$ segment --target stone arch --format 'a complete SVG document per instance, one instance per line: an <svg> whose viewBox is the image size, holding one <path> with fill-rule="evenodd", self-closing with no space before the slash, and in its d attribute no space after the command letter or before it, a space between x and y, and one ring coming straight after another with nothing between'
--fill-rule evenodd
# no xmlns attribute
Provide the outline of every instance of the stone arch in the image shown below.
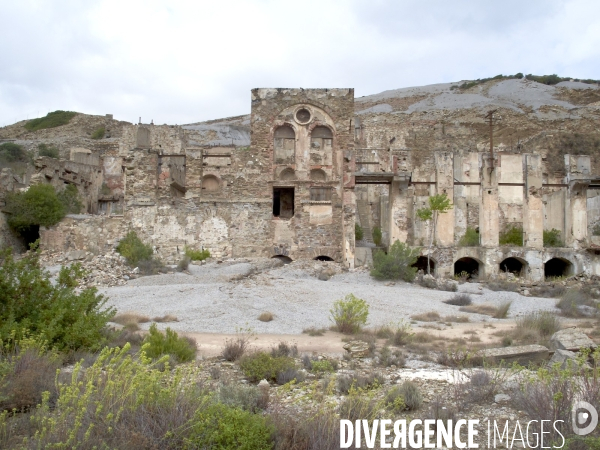
<svg viewBox="0 0 600 450"><path fill-rule="evenodd" d="M213 192L217 191L220 189L221 185L220 181L218 177L214 175L205 175L202 179L202 189L206 191Z"/></svg>
<svg viewBox="0 0 600 450"><path fill-rule="evenodd" d="M500 272L511 273L519 277L525 277L528 265L527 261L521 258L512 256L506 258L500 262L499 266Z"/></svg>
<svg viewBox="0 0 600 450"><path fill-rule="evenodd" d="M274 160L275 164L293 164L295 161L295 154L296 134L294 129L290 124L284 123L274 129Z"/></svg>
<svg viewBox="0 0 600 450"><path fill-rule="evenodd" d="M279 179L287 181L292 180L296 180L296 175L295 171L291 168L288 167L280 172Z"/></svg>
<svg viewBox="0 0 600 450"><path fill-rule="evenodd" d="M310 172L310 180L315 181L327 181L327 176L325 172L321 169L312 169Z"/></svg>
<svg viewBox="0 0 600 450"><path fill-rule="evenodd" d="M481 261L471 257L463 257L454 262L454 275L459 275L466 271L469 279L473 278L477 278L483 271L481 270L482 266Z"/></svg>
<svg viewBox="0 0 600 450"><path fill-rule="evenodd" d="M416 262L411 266L423 271L423 273L427 274L428 272L427 268L428 264L428 259L426 255L424 256L420 256L418 257ZM430 257L429 260L430 273L435 275L436 264L437 266L435 259Z"/></svg>
<svg viewBox="0 0 600 450"><path fill-rule="evenodd" d="M544 267L544 274L545 278L549 278L569 276L574 274L574 265L570 261L565 258L559 257L554 257L545 262Z"/></svg>
<svg viewBox="0 0 600 450"><path fill-rule="evenodd" d="M316 257L315 256L314 260L323 261L334 261L334 259L329 256L325 255L320 255Z"/></svg>
<svg viewBox="0 0 600 450"><path fill-rule="evenodd" d="M321 165L330 166L333 162L333 133L331 128L322 124L317 125L309 129L311 134L310 145L310 164L315 165Z"/></svg>

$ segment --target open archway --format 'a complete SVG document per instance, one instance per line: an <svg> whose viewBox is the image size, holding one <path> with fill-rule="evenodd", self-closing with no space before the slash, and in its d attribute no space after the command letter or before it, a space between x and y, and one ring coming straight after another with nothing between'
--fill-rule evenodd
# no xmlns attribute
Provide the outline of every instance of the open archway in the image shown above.
<svg viewBox="0 0 600 450"><path fill-rule="evenodd" d="M568 276L572 275L574 270L573 265L571 262L563 258L559 258L555 257L547 261L544 266L544 272L545 278L551 278Z"/></svg>
<svg viewBox="0 0 600 450"><path fill-rule="evenodd" d="M478 277L480 273L480 262L473 258L468 257L464 257L457 260L454 264L454 275L462 276L463 272L467 274L469 279Z"/></svg>
<svg viewBox="0 0 600 450"><path fill-rule="evenodd" d="M283 264L288 264L294 261L289 257L284 255L276 255L271 257L273 258L271 259L276 259L280 260Z"/></svg>
<svg viewBox="0 0 600 450"><path fill-rule="evenodd" d="M320 255L316 257L315 256L314 260L323 261L334 261L334 259L328 256L324 255Z"/></svg>
<svg viewBox="0 0 600 450"><path fill-rule="evenodd" d="M511 273L518 277L525 276L527 263L519 258L512 257L508 257L499 264L500 272Z"/></svg>
<svg viewBox="0 0 600 450"><path fill-rule="evenodd" d="M427 256L419 256L416 262L411 266L417 268L417 270L422 270L426 275L428 272L427 267L428 263L428 259ZM433 274L435 273L436 263L434 259L430 258L429 263L430 269L430 273Z"/></svg>

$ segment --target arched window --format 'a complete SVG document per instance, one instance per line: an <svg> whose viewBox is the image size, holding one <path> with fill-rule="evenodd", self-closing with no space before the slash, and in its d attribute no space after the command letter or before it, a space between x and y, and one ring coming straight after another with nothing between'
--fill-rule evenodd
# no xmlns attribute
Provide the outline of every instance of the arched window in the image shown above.
<svg viewBox="0 0 600 450"><path fill-rule="evenodd" d="M289 126L281 126L275 130L274 137L274 160L275 164L293 164L295 161L295 133L293 128Z"/></svg>
<svg viewBox="0 0 600 450"><path fill-rule="evenodd" d="M310 160L310 164L315 165L332 165L332 150L333 134L329 128L324 126L317 126L312 130L311 137Z"/></svg>
<svg viewBox="0 0 600 450"><path fill-rule="evenodd" d="M220 184L219 180L216 176L212 175L207 175L203 177L202 182L202 188L203 190L212 192L217 191L220 189Z"/></svg>
<svg viewBox="0 0 600 450"><path fill-rule="evenodd" d="M290 168L285 168L280 174L279 179L287 181L294 180L296 179L296 175L294 170Z"/></svg>
<svg viewBox="0 0 600 450"><path fill-rule="evenodd" d="M310 172L310 179L313 181L326 181L327 179L326 173L323 170L319 169L312 169Z"/></svg>

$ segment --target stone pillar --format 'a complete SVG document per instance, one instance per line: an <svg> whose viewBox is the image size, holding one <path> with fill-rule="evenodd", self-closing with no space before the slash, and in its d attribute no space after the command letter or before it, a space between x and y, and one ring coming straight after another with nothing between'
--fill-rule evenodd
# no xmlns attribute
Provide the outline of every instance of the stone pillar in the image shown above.
<svg viewBox="0 0 600 450"><path fill-rule="evenodd" d="M391 246L397 240L403 243L407 243L409 223L408 218L409 199L408 192L408 176L395 176L390 186L389 202L390 208L389 233Z"/></svg>
<svg viewBox="0 0 600 450"><path fill-rule="evenodd" d="M588 247L587 209L587 189L590 182L590 173L591 161L589 156L583 155L565 155L565 167L567 175L568 190L566 204L566 224L565 245L576 249Z"/></svg>
<svg viewBox="0 0 600 450"><path fill-rule="evenodd" d="M435 152L436 182L436 195L446 194L452 203L454 199L454 173L453 152ZM438 246L446 247L454 245L455 217L454 206L444 214L438 214L435 241Z"/></svg>
<svg viewBox="0 0 600 450"><path fill-rule="evenodd" d="M541 155L537 154L523 154L524 162L524 187L523 220L524 246L532 248L543 249L543 237L544 223L543 210L542 187L542 166Z"/></svg>
<svg viewBox="0 0 600 450"><path fill-rule="evenodd" d="M481 175L481 193L480 216L480 222L481 247L498 247L499 243L499 227L498 194L498 187L496 169L497 171L497 158L492 159L488 153L482 153L480 161Z"/></svg>
<svg viewBox="0 0 600 450"><path fill-rule="evenodd" d="M342 175L342 184L341 188L342 192L342 239L343 263L348 268L355 268L355 233L356 211L355 179L354 174L356 166L355 157L350 151L345 151L343 158L343 166L345 170Z"/></svg>

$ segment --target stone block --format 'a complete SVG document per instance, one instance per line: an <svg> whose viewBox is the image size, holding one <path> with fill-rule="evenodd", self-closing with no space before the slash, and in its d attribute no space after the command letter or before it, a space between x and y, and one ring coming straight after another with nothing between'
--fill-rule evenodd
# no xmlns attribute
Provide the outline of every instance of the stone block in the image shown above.
<svg viewBox="0 0 600 450"><path fill-rule="evenodd" d="M577 354L569 350L557 349L549 362L549 366L553 366L555 364L560 364L560 369L565 369L568 365L570 360L572 365L574 368L576 364ZM585 364L584 367L589 368L589 365Z"/></svg>
<svg viewBox="0 0 600 450"><path fill-rule="evenodd" d="M516 362L522 365L527 365L532 362L544 361L549 359L549 350L547 347L540 345L525 345L523 346L515 346L498 348L486 349L480 352L480 355L484 360L511 363Z"/></svg>
<svg viewBox="0 0 600 450"><path fill-rule="evenodd" d="M551 339L551 345L554 349L567 350L574 352L576 352L584 348L588 348L592 349L596 348L596 344L584 333L580 329L574 328L567 328L554 333Z"/></svg>
<svg viewBox="0 0 600 450"><path fill-rule="evenodd" d="M368 356L369 352L369 346L367 342L361 341L351 341L342 347L349 353L351 357L356 358L362 358Z"/></svg>

